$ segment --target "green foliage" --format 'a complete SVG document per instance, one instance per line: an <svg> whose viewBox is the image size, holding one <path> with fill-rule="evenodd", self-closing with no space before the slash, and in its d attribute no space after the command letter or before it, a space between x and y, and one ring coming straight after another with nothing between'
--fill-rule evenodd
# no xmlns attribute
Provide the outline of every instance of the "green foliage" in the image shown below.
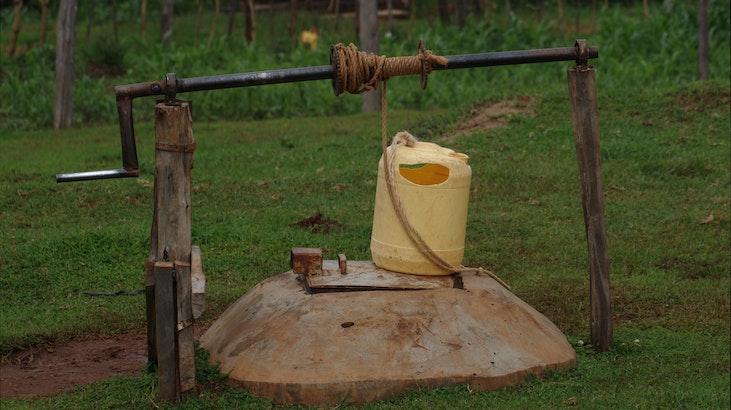
<svg viewBox="0 0 731 410"><path fill-rule="evenodd" d="M696 17L694 5L675 1L669 10L657 7L650 20L644 20L638 7L614 6L599 12L596 32L589 34L574 34L572 23L560 28L556 16L548 14L539 22L530 8L518 8L508 21L502 13L488 13L488 18L472 18L464 29L430 20L397 21L389 32L384 26L381 31L381 52L387 55L414 54L418 39L423 38L429 48L442 55L529 48L571 46L576 37L587 37L590 43L600 47L600 59L596 61L602 88L621 91L638 87L649 88L692 81L696 76ZM352 22L345 19L335 33L332 20L319 19L322 33L319 50L312 52L302 47L292 47L282 28L287 27L288 13L260 13L257 43L244 45L239 28L232 39L224 37L225 15L219 16L218 33L208 45L209 13L197 24L193 13L176 16L174 45L166 49L160 45L156 26L150 16L147 35L140 39L132 11L120 7L126 18L120 20L121 40L114 43L110 23L95 28L89 41L79 32L76 84L74 92L75 124L117 121L111 85L160 79L167 72L175 72L181 77L325 64L329 61L327 44L355 41ZM494 96L521 84L530 92L537 92L548 82L566 82L562 64L483 69L433 74L427 92L421 91L416 78L400 78L390 81L390 107L416 109L458 106ZM183 98L195 98L196 119L254 119L290 116L356 113L360 107L359 98L352 96L334 97L328 82L316 82L197 93ZM1 58L3 80L0 84L0 128L44 128L52 123L53 99L53 60L47 49L32 49L17 59ZM729 78L731 71L730 7L728 2L711 2L711 73L714 78ZM136 118L144 121L151 118L150 104L137 103ZM314 14L301 13L301 26L314 22Z"/></svg>

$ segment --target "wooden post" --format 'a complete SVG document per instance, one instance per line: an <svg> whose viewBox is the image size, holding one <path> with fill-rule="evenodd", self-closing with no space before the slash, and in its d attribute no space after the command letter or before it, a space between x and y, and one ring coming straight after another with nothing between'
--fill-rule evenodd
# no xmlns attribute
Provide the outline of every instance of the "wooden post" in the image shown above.
<svg viewBox="0 0 731 410"><path fill-rule="evenodd" d="M74 27L77 13L77 0L61 0L59 4L59 10L57 28L55 70L55 92L54 129L66 128L70 126L72 121L73 95L73 62L75 35Z"/></svg>
<svg viewBox="0 0 731 410"><path fill-rule="evenodd" d="M709 36L708 13L708 0L699 0L698 5L698 52L697 54L698 58L699 80L708 80L709 76Z"/></svg>
<svg viewBox="0 0 731 410"><path fill-rule="evenodd" d="M184 101L176 101L172 103L161 102L155 106L155 134L156 138L154 200L155 205L151 244L154 248L151 255L157 261L168 261L174 264L177 275L177 291L176 295L178 367L180 378L180 391L185 392L195 386L195 356L192 327L192 295L190 266L191 260L191 173L195 143L193 138L191 112L189 103ZM157 340L158 366L161 366L160 347L160 340ZM155 300L156 307L162 302ZM156 290L155 297L160 294Z"/></svg>
<svg viewBox="0 0 731 410"><path fill-rule="evenodd" d="M176 332L177 314L175 304L175 269L173 263L167 262L155 262L154 267L155 299L157 303L155 307L157 352L158 395L161 400L173 402L178 402L180 398L180 390L179 375L177 363L177 352Z"/></svg>
<svg viewBox="0 0 731 410"><path fill-rule="evenodd" d="M613 337L611 303L611 293L609 281L609 262L607 250L607 240L605 228L598 115L595 71L593 67L586 65L585 61L568 70L569 93L572 111L572 118L582 194L582 200L588 248L590 283L590 301L591 343L597 351L607 351L610 347Z"/></svg>
<svg viewBox="0 0 731 410"><path fill-rule="evenodd" d="M358 11L359 27L359 47L361 51L365 51L377 54L379 53L378 21L378 1L359 1ZM380 110L380 89L376 89L362 94L362 112L372 112Z"/></svg>

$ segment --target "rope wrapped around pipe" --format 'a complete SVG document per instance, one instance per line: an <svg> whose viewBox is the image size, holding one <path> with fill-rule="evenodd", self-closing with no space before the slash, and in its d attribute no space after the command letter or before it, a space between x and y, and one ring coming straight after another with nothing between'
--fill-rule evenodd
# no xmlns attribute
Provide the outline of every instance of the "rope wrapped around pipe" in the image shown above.
<svg viewBox="0 0 731 410"><path fill-rule="evenodd" d="M335 95L339 95L343 92L358 94L376 89L380 82L396 76L413 75L420 74L422 87L426 87L428 76L434 67L445 68L449 62L445 57L433 54L430 50L425 49L422 42L419 42L419 52L413 56L389 57L361 51L352 43L345 47L341 42L331 47L331 63L334 67L335 75L333 79L333 86Z"/></svg>

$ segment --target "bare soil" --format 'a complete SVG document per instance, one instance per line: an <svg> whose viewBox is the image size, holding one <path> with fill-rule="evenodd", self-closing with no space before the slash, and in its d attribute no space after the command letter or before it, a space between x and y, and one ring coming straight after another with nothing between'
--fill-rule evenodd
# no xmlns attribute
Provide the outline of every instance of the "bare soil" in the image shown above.
<svg viewBox="0 0 731 410"><path fill-rule="evenodd" d="M78 386L118 376L138 376L147 366L146 333L142 328L128 333L85 340L75 340L61 344L36 347L14 352L3 358L0 364L0 397L35 397L51 395L70 390ZM196 339L201 335L207 326L196 326L193 331Z"/></svg>
<svg viewBox="0 0 731 410"><path fill-rule="evenodd" d="M45 396L72 389L78 385L86 384L116 376L129 376L138 375L146 364L146 334L142 331L133 332L99 339L74 341L54 346L35 347L14 353L4 359L0 367L0 397L22 397Z"/></svg>
<svg viewBox="0 0 731 410"><path fill-rule="evenodd" d="M301 220L291 224L291 226L297 226L304 230L308 230L314 233L328 233L342 229L343 224L333 219L326 217L320 212L316 212L310 216Z"/></svg>
<svg viewBox="0 0 731 410"><path fill-rule="evenodd" d="M443 137L447 140L453 140L457 137L477 131L484 130L489 130L506 126L512 117L519 114L531 116L537 115L534 110L535 98L528 96L518 96L498 101L488 101L475 106L470 110L469 115L458 124L454 131Z"/></svg>

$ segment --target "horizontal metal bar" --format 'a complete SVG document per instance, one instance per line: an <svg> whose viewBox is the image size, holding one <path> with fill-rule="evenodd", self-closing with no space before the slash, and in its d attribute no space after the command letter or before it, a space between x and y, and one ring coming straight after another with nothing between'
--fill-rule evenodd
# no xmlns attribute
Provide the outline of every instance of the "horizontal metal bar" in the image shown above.
<svg viewBox="0 0 731 410"><path fill-rule="evenodd" d="M563 48L551 48L515 51L507 51L447 56L448 62L446 69L456 69L507 65L541 63L547 62L568 61L572 61L578 58L577 52L575 47L567 47ZM589 48L587 57L591 59L598 58L598 48Z"/></svg>
<svg viewBox="0 0 731 410"><path fill-rule="evenodd" d="M334 71L331 65L317 66L270 70L242 73L186 78L177 79L173 93L178 93L218 89L321 80L333 79ZM553 48L468 54L446 56L448 63L444 68L435 67L434 70L445 70L484 67L507 65L541 63L563 61L573 61L578 59L576 46L575 47ZM165 94L168 85L160 81L123 85L114 88L118 96L125 96L138 97ZM598 58L598 48L588 48L588 59Z"/></svg>
<svg viewBox="0 0 731 410"><path fill-rule="evenodd" d="M90 180L105 179L121 178L136 177L140 175L138 170L113 169L109 170L105 170L71 173L56 174L56 182L60 183L63 182L69 182Z"/></svg>
<svg viewBox="0 0 731 410"><path fill-rule="evenodd" d="M308 81L330 79L334 76L332 66L327 65L325 66L318 66L262 71L234 74L229 74L178 79L177 92L185 92L240 87L273 84Z"/></svg>

